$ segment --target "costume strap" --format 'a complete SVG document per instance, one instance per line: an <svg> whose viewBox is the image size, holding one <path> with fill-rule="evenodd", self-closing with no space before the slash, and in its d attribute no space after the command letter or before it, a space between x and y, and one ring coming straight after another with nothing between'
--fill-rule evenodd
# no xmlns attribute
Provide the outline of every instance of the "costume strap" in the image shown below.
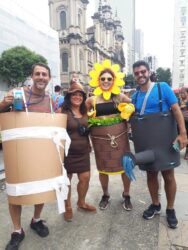
<svg viewBox="0 0 188 250"><path fill-rule="evenodd" d="M140 115L143 115L145 110L148 98L155 84L154 82L151 82L151 84L145 96L142 106L140 113Z"/></svg>
<svg viewBox="0 0 188 250"><path fill-rule="evenodd" d="M158 90L159 102L160 112L162 112L162 98L161 89L159 81L157 84Z"/></svg>
<svg viewBox="0 0 188 250"><path fill-rule="evenodd" d="M23 100L26 112L27 116L28 114L28 109L26 101L25 93L23 87L21 87L22 94L23 96Z"/></svg>
<svg viewBox="0 0 188 250"><path fill-rule="evenodd" d="M50 106L50 110L51 114L52 114L56 113L54 112L54 108L52 107L54 107L52 97L49 93Z"/></svg>

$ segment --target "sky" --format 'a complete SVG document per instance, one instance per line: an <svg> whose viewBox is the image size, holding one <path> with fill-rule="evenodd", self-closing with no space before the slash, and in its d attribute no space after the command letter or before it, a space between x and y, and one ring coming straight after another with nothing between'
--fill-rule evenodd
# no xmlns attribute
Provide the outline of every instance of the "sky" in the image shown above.
<svg viewBox="0 0 188 250"><path fill-rule="evenodd" d="M144 33L144 52L145 54L149 53L157 56L159 66L166 67L172 67L173 53L173 37L174 15L174 0L136 0L136 27L141 29Z"/></svg>
<svg viewBox="0 0 188 250"><path fill-rule="evenodd" d="M136 28L140 28L144 34L144 54L150 54L155 55L158 59L158 66L165 67L172 67L173 45L173 35L174 13L174 0L136 0ZM43 23L49 24L49 19L48 0L8 0L15 3L19 6L28 11L34 17L39 18ZM87 16L87 24L91 26L92 22L90 16L92 16L95 9L94 0L90 0L88 7Z"/></svg>

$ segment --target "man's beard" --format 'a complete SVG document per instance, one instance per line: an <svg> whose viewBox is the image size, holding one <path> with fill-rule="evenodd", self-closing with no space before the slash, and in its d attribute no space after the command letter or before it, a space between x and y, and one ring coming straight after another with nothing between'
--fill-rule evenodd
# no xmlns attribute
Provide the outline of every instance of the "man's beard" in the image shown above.
<svg viewBox="0 0 188 250"><path fill-rule="evenodd" d="M149 82L150 78L151 77L143 77L145 78L144 82L140 83L139 84L139 79L137 83L142 86L147 84Z"/></svg>

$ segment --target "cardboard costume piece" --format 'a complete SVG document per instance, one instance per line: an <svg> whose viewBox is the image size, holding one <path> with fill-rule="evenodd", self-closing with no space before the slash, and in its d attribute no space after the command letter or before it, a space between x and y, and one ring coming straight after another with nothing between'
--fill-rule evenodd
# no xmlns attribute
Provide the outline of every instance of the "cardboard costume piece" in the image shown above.
<svg viewBox="0 0 188 250"><path fill-rule="evenodd" d="M40 138L30 139L22 138L24 139L18 139L3 142L3 153L5 166L6 182L11 184L24 183L44 180L57 177L62 175L62 168L59 155L55 143L50 139L44 139ZM10 112L6 113L0 113L0 126L2 131L16 128L39 127L53 127L66 128L67 116L64 114L59 114L39 113L31 112L27 114L26 112ZM20 205L37 204L49 202L56 200L56 194L55 190L53 191L49 191L36 194L17 196L8 196L8 200L10 204ZM61 147L60 152L62 161L64 158L64 151ZM63 141L62 144L66 144Z"/></svg>
<svg viewBox="0 0 188 250"><path fill-rule="evenodd" d="M136 153L139 153L139 157L135 155L136 162L141 170L152 171L161 171L165 170L172 169L180 165L180 154L174 149L173 144L177 136L177 124L172 112L171 111L163 112L163 100L160 83L157 83L159 112L150 114L144 114L148 98L154 86L152 82L145 97L142 105L140 114L135 114L130 120L132 131L134 145ZM137 104L138 92L137 90L135 102Z"/></svg>
<svg viewBox="0 0 188 250"><path fill-rule="evenodd" d="M132 130L133 140L134 145L136 153L142 153L142 159L139 159L139 167L141 170L154 171L161 171L174 168L180 166L180 154L173 147L173 143L177 136L177 124L173 115L171 112L165 113L160 112L160 113L149 114L140 116L141 115L134 115L130 120ZM152 151L154 155L154 159L152 159L150 151L148 155L148 150ZM149 157L153 160L151 162L147 163L146 163ZM135 154L135 160L137 157Z"/></svg>

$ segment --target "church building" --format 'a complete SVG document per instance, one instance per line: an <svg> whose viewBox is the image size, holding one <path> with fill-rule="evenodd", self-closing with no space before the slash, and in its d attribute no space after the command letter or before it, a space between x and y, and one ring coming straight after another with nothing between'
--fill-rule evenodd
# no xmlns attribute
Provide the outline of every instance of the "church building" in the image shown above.
<svg viewBox="0 0 188 250"><path fill-rule="evenodd" d="M88 0L49 0L50 20L50 26L59 33L60 61L60 75L62 87L68 87L71 79L76 76L84 85L87 85L89 78L88 73L92 68L94 63L103 61L105 59L109 59L114 63L119 63L122 69L125 67L125 61L123 49L124 36L123 35L121 22L118 17L117 14L113 15L111 7L107 0L100 0L99 2L98 11L92 15L93 25L87 29L86 24L86 13L89 2Z"/></svg>

